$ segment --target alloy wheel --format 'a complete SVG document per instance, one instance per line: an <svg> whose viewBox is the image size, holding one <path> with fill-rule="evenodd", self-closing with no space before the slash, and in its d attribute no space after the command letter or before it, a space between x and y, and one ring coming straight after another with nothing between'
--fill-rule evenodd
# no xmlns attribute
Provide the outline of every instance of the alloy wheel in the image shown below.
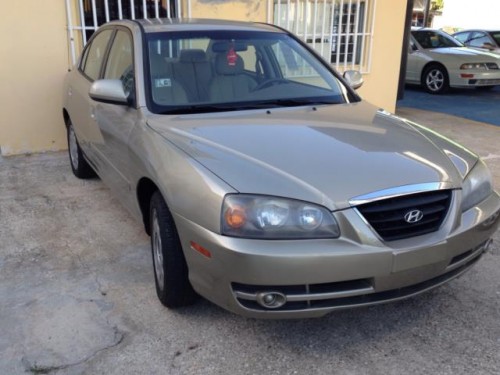
<svg viewBox="0 0 500 375"><path fill-rule="evenodd" d="M164 279L163 256L162 245L159 225L157 212L155 209L153 212L153 227L152 240L155 272L157 280L158 286L162 291L164 287Z"/></svg>

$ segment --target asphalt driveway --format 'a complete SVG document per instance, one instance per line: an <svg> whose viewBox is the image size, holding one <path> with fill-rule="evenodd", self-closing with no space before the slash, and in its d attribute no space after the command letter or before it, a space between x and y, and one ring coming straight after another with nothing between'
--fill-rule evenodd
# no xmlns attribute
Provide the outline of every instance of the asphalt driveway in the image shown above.
<svg viewBox="0 0 500 375"><path fill-rule="evenodd" d="M0 159L0 374L236 374L497 374L500 367L500 231L495 236L491 251L468 273L440 288L417 297L396 303L336 312L317 320L271 321L247 319L231 314L203 300L194 306L174 312L162 307L155 294L149 243L141 225L131 218L100 180L81 181L72 176L65 152ZM430 126L478 151L492 169L497 188L500 187L500 128L448 116L403 108L399 114Z"/></svg>
<svg viewBox="0 0 500 375"><path fill-rule="evenodd" d="M447 93L443 95L433 95L428 93L419 86L407 85L405 90L404 99L397 102L398 108L407 107L431 111L444 113L465 118L472 120L500 126L500 86L496 86L493 90L485 91L473 89L452 89Z"/></svg>

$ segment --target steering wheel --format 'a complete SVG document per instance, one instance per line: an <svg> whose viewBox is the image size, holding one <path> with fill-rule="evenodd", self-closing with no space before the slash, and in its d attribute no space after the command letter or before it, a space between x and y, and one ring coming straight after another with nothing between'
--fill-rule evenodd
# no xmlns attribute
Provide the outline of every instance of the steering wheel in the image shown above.
<svg viewBox="0 0 500 375"><path fill-rule="evenodd" d="M282 78L272 78L267 80L266 80L257 85L252 91L257 91L264 88L277 84L282 84L290 82L286 79Z"/></svg>

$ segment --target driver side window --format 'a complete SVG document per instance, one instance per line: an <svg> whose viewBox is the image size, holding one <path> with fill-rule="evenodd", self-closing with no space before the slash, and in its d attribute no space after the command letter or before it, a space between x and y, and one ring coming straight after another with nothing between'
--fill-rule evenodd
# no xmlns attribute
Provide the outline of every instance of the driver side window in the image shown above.
<svg viewBox="0 0 500 375"><path fill-rule="evenodd" d="M481 48L486 43L490 43L490 41L487 35L483 33L479 32L475 32L470 40L470 46L476 47L480 47Z"/></svg>
<svg viewBox="0 0 500 375"><path fill-rule="evenodd" d="M127 95L134 89L134 76L133 55L131 38L129 34L122 30L118 30L114 39L105 68L104 79L121 79L124 90Z"/></svg>
<svg viewBox="0 0 500 375"><path fill-rule="evenodd" d="M112 34L112 30L104 30L95 36L92 41L91 45L87 49L84 54L85 58L84 65L82 69L85 75L92 80L96 80L99 79L99 75L109 41Z"/></svg>

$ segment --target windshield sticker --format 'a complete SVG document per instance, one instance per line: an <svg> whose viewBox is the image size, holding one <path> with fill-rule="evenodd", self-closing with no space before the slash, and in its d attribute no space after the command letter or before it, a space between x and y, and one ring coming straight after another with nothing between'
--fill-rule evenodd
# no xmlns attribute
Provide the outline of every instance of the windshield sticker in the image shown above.
<svg viewBox="0 0 500 375"><path fill-rule="evenodd" d="M234 48L235 47L231 47L228 52L226 57L227 59L227 64L230 66L236 66L236 64L238 56L235 51Z"/></svg>
<svg viewBox="0 0 500 375"><path fill-rule="evenodd" d="M171 79L169 78L159 78L154 80L155 84L155 88L170 87L171 87Z"/></svg>

